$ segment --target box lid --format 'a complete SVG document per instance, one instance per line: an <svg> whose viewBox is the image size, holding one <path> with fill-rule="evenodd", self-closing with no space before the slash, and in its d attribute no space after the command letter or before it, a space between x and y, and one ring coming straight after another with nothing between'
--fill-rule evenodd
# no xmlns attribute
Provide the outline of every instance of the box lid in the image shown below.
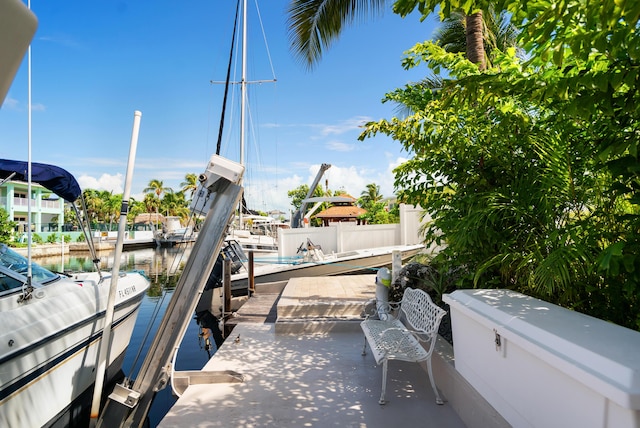
<svg viewBox="0 0 640 428"><path fill-rule="evenodd" d="M453 320L457 310L491 329L495 328L502 337L513 342L624 407L634 409L640 409L640 332L636 331L509 290L485 289L458 290L443 296L443 300L451 306Z"/></svg>

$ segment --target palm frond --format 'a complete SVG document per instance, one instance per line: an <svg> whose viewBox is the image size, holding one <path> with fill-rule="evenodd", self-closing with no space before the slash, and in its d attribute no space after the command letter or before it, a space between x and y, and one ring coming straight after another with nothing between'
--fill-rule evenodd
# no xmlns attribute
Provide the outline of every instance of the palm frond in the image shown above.
<svg viewBox="0 0 640 428"><path fill-rule="evenodd" d="M345 25L380 15L390 0L292 0L287 11L288 17L287 21L289 40L291 49L301 62L309 68L313 68L320 60L324 50L337 40Z"/></svg>

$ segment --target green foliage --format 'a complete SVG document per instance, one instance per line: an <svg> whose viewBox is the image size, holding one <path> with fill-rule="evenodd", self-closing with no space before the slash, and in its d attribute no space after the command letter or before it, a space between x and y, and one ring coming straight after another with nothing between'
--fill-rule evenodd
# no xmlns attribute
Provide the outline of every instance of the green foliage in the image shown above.
<svg viewBox="0 0 640 428"><path fill-rule="evenodd" d="M291 204L296 210L299 209L302 204L302 201L306 198L309 191L309 187L307 184L303 184L294 189L287 192L287 196L291 199ZM313 197L318 197L325 196L324 192L321 186L317 186L314 190Z"/></svg>
<svg viewBox="0 0 640 428"><path fill-rule="evenodd" d="M366 213L360 216L360 218L366 220L366 223L371 224L386 224L399 223L399 209L397 204L394 204L393 209L389 209L387 203L383 201L373 203L372 201L363 206L367 211Z"/></svg>
<svg viewBox="0 0 640 428"><path fill-rule="evenodd" d="M366 186L366 190L362 191L359 201L359 205L363 208L368 209L372 206L379 202L384 196L380 193L380 186L374 183L371 183Z"/></svg>
<svg viewBox="0 0 640 428"><path fill-rule="evenodd" d="M86 240L86 239L84 234L81 234L76 238L76 242L85 242Z"/></svg>
<svg viewBox="0 0 640 428"><path fill-rule="evenodd" d="M58 238L57 234L49 234L47 238L47 243L54 243L58 242Z"/></svg>
<svg viewBox="0 0 640 428"><path fill-rule="evenodd" d="M34 233L31 238L32 242L36 244L40 244L44 243L43 238L38 234Z"/></svg>
<svg viewBox="0 0 640 428"><path fill-rule="evenodd" d="M8 243L12 240L13 234L14 229L16 225L16 223L10 220L9 215L5 209L0 208L0 243Z"/></svg>
<svg viewBox="0 0 640 428"><path fill-rule="evenodd" d="M640 36L637 31L640 8L636 2L585 2L570 0L565 2L501 0L497 2L477 1L396 0L394 11L406 15L417 7L424 16L438 8L443 17L458 9L470 14L474 8L486 9L490 4L512 13L512 22L520 31L520 43L528 52L528 61L521 61L513 48L495 56L493 67L482 73L461 55L451 54L432 43L420 43L408 52L403 64L408 68L425 64L437 74L442 72L442 85L434 90L421 83L398 89L384 98L410 107L412 114L401 120L395 118L368 124L362 138L380 133L394 137L412 155L410 160L396 169L396 185L400 190L399 199L425 207L434 219L425 230L427 241L443 242L448 246L435 261L449 267L465 266L470 274L460 279L463 286L508 287L633 328L640 329L640 163L638 152L640 129Z"/></svg>

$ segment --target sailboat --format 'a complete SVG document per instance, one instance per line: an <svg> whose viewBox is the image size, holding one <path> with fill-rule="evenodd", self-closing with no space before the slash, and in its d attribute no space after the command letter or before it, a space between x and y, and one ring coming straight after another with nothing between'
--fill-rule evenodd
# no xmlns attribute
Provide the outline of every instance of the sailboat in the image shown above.
<svg viewBox="0 0 640 428"><path fill-rule="evenodd" d="M280 227L274 219L267 216L263 216L250 212L243 196L236 216L230 224L226 240L237 242L246 251L276 254L278 247L277 234ZM275 78L270 80L247 81L247 0L242 0L242 21L241 77L239 83L241 91L239 138L239 164L246 167L245 157L247 121L247 93L249 84L254 83L276 82ZM228 76L224 83L227 88L231 83ZM225 118L221 117L221 130ZM220 147L220 141L221 135L219 135L218 147ZM235 41L235 29L232 43ZM226 94L223 102L226 103ZM237 7L240 7L240 0Z"/></svg>
<svg viewBox="0 0 640 428"><path fill-rule="evenodd" d="M111 275L100 271L71 275L53 272L31 261L31 247L26 258L2 243L0 247L0 376L0 427L70 426L79 424L75 417L84 416L80 410L91 402L92 384L96 383L96 371L98 351L102 343L103 332L109 323L105 323ZM119 274L111 328L116 333L110 336L106 375L107 382L115 378L120 370L143 296L150 285L145 276L134 271ZM0 104L4 98L37 27L37 19L20 0L0 1ZM31 163L29 146L29 158L28 162L0 160L0 186L9 180L28 182L29 190L33 182L40 184L68 202L73 203L82 193L74 177L66 171L53 165ZM31 202L28 206L30 224Z"/></svg>
<svg viewBox="0 0 640 428"><path fill-rule="evenodd" d="M361 226L361 234L347 235L340 229L335 236L330 227L322 228L302 228L300 224L293 224L294 230L289 227L278 229L275 233L262 235L251 233L250 227L242 225L252 225L258 220L251 216L245 216L242 206L235 222L239 226L231 227L225 239L225 245L208 280L202 300L209 301L213 288L222 287L222 259L226 258L232 260L231 277L231 289L236 294L242 294L247 292L249 280L248 253L252 252L262 259L252 272L255 285L284 281L294 277L346 274L373 269L390 263L393 252L399 252L404 261L425 249L421 242L404 243L387 240L388 231L378 235L378 231L372 228L370 234L374 239L363 239L362 234L369 232L368 226ZM243 14L242 25L243 31L241 93L240 162L244 166L246 95L248 81L246 75L246 35L247 31L246 0L242 0L243 4ZM322 164L305 200L305 207L307 201L313 201L311 197L323 174L332 165ZM337 244L345 241L355 241L346 249L340 249ZM315 245L317 235L323 235L321 240L331 244ZM293 247L290 241L302 238L302 243ZM305 214L304 206L299 214L300 223Z"/></svg>

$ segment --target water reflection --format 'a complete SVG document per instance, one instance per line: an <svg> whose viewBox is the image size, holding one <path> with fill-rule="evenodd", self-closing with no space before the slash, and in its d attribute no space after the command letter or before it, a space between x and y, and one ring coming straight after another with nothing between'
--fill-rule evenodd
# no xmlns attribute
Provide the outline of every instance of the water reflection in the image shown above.
<svg viewBox="0 0 640 428"><path fill-rule="evenodd" d="M136 270L143 271L153 282L159 282L161 278L170 277L178 277L185 265L191 251L192 246L178 246L169 248L151 248L123 251L120 260L120 271ZM89 271L94 270L91 254L87 252L74 252L57 256L38 257L35 261L39 264L51 270L69 272ZM111 270L114 263L114 251L106 252L102 251L97 254L99 269L105 271Z"/></svg>
<svg viewBox="0 0 640 428"><path fill-rule="evenodd" d="M123 365L124 374L128 377L134 379L145 356L150 350L150 342L157 329L172 296L173 290L188 259L192 246L180 246L171 248L152 248L123 251L120 263L120 271L137 270L143 271L151 280L151 285L141 304L140 310ZM188 326L178 352L176 363L176 370L200 370L208 361L216 349L208 349L203 340L203 333L195 318L195 313ZM90 253L73 253L62 256L38 258L33 261L51 270L67 272L93 270L93 266ZM176 400L172 393L171 387L166 387L156 394L148 416L149 427L155 427L169 410ZM98 256L100 269L106 271L111 270L114 260L114 252L99 252Z"/></svg>

